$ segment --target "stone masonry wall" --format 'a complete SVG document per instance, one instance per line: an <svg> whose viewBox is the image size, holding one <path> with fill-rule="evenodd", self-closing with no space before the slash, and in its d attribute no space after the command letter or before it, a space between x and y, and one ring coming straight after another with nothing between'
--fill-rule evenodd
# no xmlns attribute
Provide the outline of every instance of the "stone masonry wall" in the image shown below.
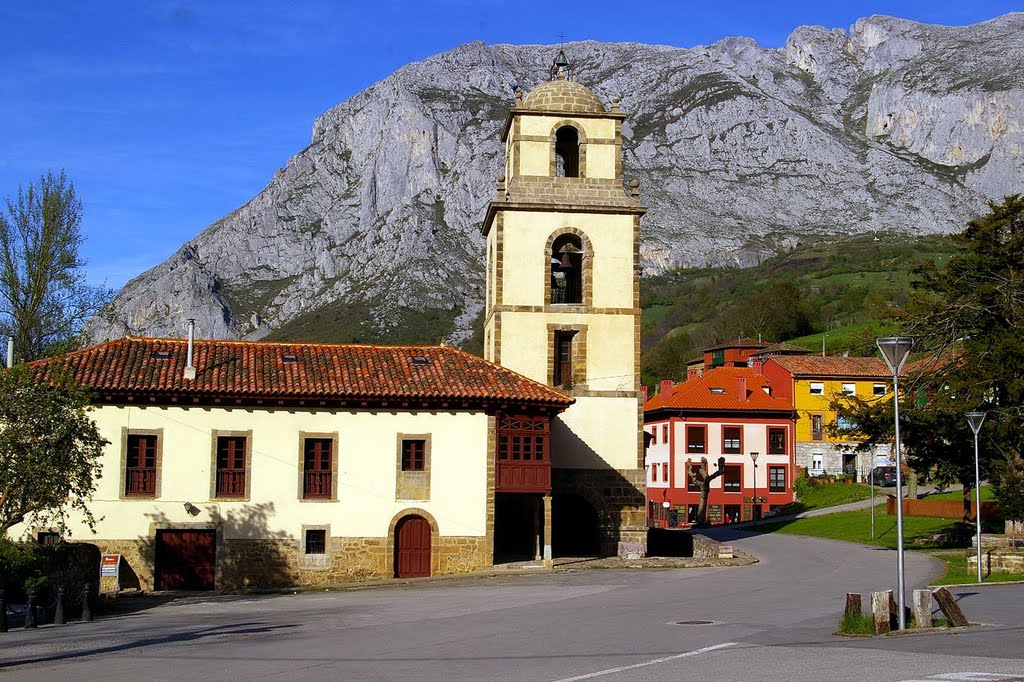
<svg viewBox="0 0 1024 682"><path fill-rule="evenodd" d="M552 470L552 495L567 494L579 495L587 501L597 510L601 544L601 554L606 555L645 555L647 535L645 497L644 493L645 473L643 469L620 470L608 469L556 469Z"/></svg>
<svg viewBox="0 0 1024 682"><path fill-rule="evenodd" d="M394 557L393 540L389 538L348 538L332 537L326 555L301 555L298 541L285 539L227 540L218 543L217 588L223 590L299 586L323 586L341 583L394 577ZM473 572L491 564L492 560L485 537L463 537L435 536L432 540L432 575L449 575ZM103 553L122 553L121 589L154 590L154 572L152 543L144 540L93 541ZM112 582L103 589L113 590Z"/></svg>

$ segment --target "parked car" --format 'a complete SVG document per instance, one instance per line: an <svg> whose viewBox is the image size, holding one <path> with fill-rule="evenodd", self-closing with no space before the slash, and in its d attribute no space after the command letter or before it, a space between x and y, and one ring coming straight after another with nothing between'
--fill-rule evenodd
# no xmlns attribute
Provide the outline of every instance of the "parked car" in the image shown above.
<svg viewBox="0 0 1024 682"><path fill-rule="evenodd" d="M896 485L897 476L895 466L884 466L880 467L876 467L872 470L869 482L873 482L876 485L887 487ZM906 484L905 479L902 483Z"/></svg>

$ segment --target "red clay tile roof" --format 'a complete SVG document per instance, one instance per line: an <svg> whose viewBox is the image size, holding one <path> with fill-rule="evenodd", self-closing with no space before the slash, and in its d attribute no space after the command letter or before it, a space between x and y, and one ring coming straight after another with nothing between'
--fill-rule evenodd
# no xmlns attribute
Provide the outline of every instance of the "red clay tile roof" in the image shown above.
<svg viewBox="0 0 1024 682"><path fill-rule="evenodd" d="M884 360L877 357L851 357L806 355L804 356L774 356L767 358L765 362L772 362L787 370L796 377L846 377L883 378L892 376Z"/></svg>
<svg viewBox="0 0 1024 682"><path fill-rule="evenodd" d="M455 348L439 346L390 346L207 340L197 340L194 347L195 380L187 380L183 376L187 361L187 341L182 339L123 338L29 364L43 381L56 366L66 365L77 380L103 396L179 397L188 402L217 398L250 400L261 399L309 399L335 401L413 401L530 405L563 409L575 401L570 396L481 358ZM294 356L295 362L285 362L285 356Z"/></svg>
<svg viewBox="0 0 1024 682"><path fill-rule="evenodd" d="M742 411L763 410L792 412L792 406L785 400L769 395L762 389L770 384L763 375L756 374L752 368L721 367L709 371L702 377L692 379L675 386L671 394L660 393L647 401L644 407L645 411L660 409ZM742 400L739 394L739 378L746 379L746 395Z"/></svg>

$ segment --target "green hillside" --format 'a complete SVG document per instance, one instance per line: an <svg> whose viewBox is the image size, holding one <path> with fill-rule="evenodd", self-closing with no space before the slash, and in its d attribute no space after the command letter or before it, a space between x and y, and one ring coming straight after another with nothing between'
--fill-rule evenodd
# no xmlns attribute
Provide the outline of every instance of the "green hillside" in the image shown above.
<svg viewBox="0 0 1024 682"><path fill-rule="evenodd" d="M955 250L947 236L934 235L916 238L888 233L876 233L843 238L826 238L802 244L752 268L678 269L641 282L642 332L642 379L648 386L663 378L681 379L685 372L685 362L710 345L741 337L761 338L766 341L785 341L821 352L823 339L827 353L871 354L874 350L874 338L894 330L893 314L907 299L915 266L928 260L942 265Z"/></svg>

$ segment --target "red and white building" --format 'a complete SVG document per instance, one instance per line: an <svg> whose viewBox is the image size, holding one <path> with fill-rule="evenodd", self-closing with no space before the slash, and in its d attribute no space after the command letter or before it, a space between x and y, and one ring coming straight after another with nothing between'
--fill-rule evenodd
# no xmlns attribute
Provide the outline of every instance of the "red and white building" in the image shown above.
<svg viewBox="0 0 1024 682"><path fill-rule="evenodd" d="M700 486L687 475L688 468L700 467L702 458L707 458L709 474L717 471L719 457L725 458L724 474L712 481L708 504L708 522L718 524L753 519L792 502L795 471L795 413L790 400L773 395L771 384L765 376L754 369L731 363L713 362L710 356L705 366L718 365L680 384L662 381L660 392L644 404L645 415L648 525L658 527L682 527L695 522L701 495Z"/></svg>

